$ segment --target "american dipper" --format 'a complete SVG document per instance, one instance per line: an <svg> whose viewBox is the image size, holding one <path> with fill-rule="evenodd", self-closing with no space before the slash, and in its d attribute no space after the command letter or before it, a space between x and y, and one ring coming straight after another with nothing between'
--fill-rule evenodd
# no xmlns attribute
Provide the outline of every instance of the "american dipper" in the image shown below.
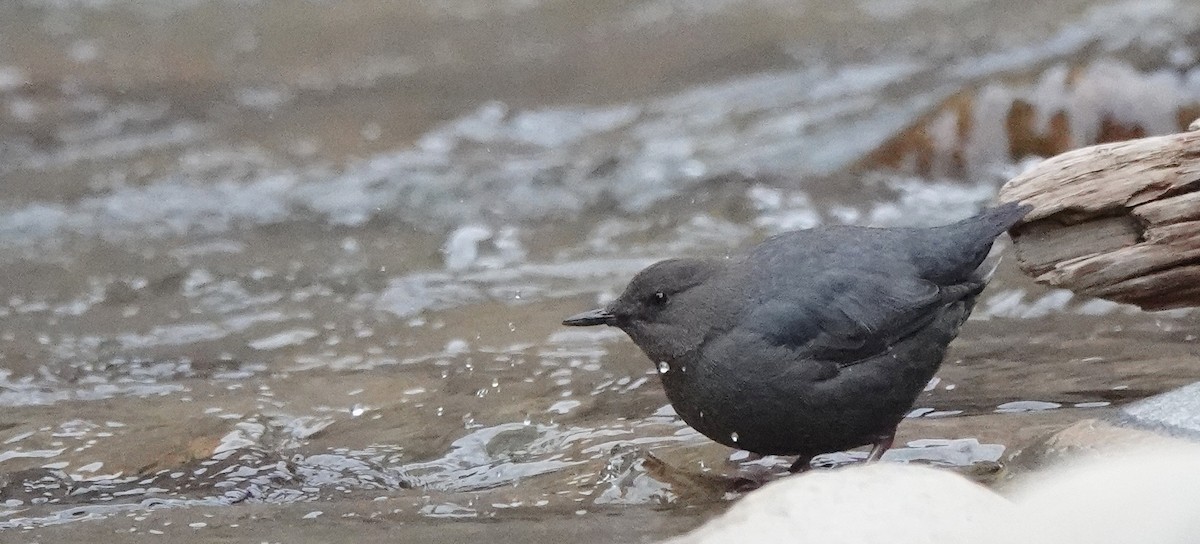
<svg viewBox="0 0 1200 544"><path fill-rule="evenodd" d="M658 262L637 273L621 295L605 307L566 318L564 326L610 325L625 331L657 367L667 398L683 421L717 443L758 454L798 456L790 471L806 470L813 456L872 444L869 461L877 460L892 443L897 426L942 363L947 346L957 335L990 275L980 268L994 241L1030 209L1012 202L984 210L976 216L953 224L928 228L881 228L834 226L788 232L766 239L740 258L710 259L681 258Z"/></svg>

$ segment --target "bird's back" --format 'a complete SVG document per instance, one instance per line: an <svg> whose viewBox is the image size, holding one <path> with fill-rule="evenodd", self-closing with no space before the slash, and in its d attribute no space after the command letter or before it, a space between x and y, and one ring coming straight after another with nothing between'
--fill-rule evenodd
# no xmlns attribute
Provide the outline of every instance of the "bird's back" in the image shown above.
<svg viewBox="0 0 1200 544"><path fill-rule="evenodd" d="M986 257L995 239L1029 211L1027 207L1009 203L983 210L980 214L949 225L920 228L879 228L852 226L833 226L789 232L768 239L754 249L742 264L741 273L767 278L761 285L769 289L763 296L778 295L792 289L803 289L812 282L813 276L826 270L847 272L878 273L894 276L907 275L920 278L941 286L949 286L971 280Z"/></svg>

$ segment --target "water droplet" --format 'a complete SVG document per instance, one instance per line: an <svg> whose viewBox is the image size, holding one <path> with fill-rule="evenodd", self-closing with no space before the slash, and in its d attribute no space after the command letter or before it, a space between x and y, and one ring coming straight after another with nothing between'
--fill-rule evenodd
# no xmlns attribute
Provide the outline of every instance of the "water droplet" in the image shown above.
<svg viewBox="0 0 1200 544"><path fill-rule="evenodd" d="M527 426L532 424L531 423L531 417L527 414L526 414L523 421L523 424Z"/></svg>
<svg viewBox="0 0 1200 544"><path fill-rule="evenodd" d="M499 386L499 382L498 378L493 378L491 385L494 389L495 388Z"/></svg>
<svg viewBox="0 0 1200 544"><path fill-rule="evenodd" d="M730 436L731 440L736 443L739 439L739 436L737 432L733 432Z"/></svg>
<svg viewBox="0 0 1200 544"><path fill-rule="evenodd" d="M705 415L702 409L700 412L699 410L699 417L704 419Z"/></svg>
<svg viewBox="0 0 1200 544"><path fill-rule="evenodd" d="M662 374L669 372L671 366L665 361L660 361L657 366L659 373Z"/></svg>
<svg viewBox="0 0 1200 544"><path fill-rule="evenodd" d="M508 329L511 331L509 332L514 332L516 331L516 327L513 322L509 322L508 325Z"/></svg>
<svg viewBox="0 0 1200 544"><path fill-rule="evenodd" d="M351 409L350 413L352 417L358 417L362 415L366 411L366 407L360 404L355 404Z"/></svg>
<svg viewBox="0 0 1200 544"><path fill-rule="evenodd" d="M441 416L442 416L444 412L444 408L440 406L439 406L436 411L436 415L440 417Z"/></svg>

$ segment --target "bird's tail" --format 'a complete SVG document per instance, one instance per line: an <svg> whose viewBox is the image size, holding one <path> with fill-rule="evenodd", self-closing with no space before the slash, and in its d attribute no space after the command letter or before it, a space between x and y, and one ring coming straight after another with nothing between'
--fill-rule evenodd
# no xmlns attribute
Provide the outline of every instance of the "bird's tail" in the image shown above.
<svg viewBox="0 0 1200 544"><path fill-rule="evenodd" d="M985 217L984 228L992 229L984 232L993 232L992 237L993 241L1001 233L1009 229L1028 214L1032 209L1032 205L1009 202L983 210L978 216ZM977 269L975 273L984 284L989 283L996 273L1003 258L1003 256L989 249L989 254Z"/></svg>
<svg viewBox="0 0 1200 544"><path fill-rule="evenodd" d="M970 235L977 239L993 240L1018 222L1034 208L1030 205L1013 202L1006 202L993 207L986 208L976 215L948 226L942 227Z"/></svg>
<svg viewBox="0 0 1200 544"><path fill-rule="evenodd" d="M958 281L968 275L978 278L990 276L995 270L981 270L981 266L987 257L995 239L1018 222L1031 210L1032 206L1011 202L985 209L974 216L952 224L933 228L925 256L926 270L933 278L951 282Z"/></svg>

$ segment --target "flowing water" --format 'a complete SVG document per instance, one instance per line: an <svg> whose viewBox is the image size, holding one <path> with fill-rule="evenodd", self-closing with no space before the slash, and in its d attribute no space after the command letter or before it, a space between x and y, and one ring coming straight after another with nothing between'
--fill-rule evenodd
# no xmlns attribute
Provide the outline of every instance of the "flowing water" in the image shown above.
<svg viewBox="0 0 1200 544"><path fill-rule="evenodd" d="M228 540L476 541L482 533L509 540L639 541L668 536L696 525L726 504L717 476L786 467L785 458L752 462L695 434L675 417L657 383L657 370L616 330L565 330L561 318L611 298L635 271L661 257L727 254L779 231L825 224L934 224L970 215L1035 154L1049 154L1096 141L1178 130L1200 113L1200 6L1188 1L988 1L665 0L440 0L429 2L24 0L0 4L0 529L45 543L135 534ZM1200 379L1195 313L1151 313L1036 286L1006 262L886 458L973 469L994 462L1023 440L1117 404ZM822 458L833 465L865 456L852 451Z"/></svg>

